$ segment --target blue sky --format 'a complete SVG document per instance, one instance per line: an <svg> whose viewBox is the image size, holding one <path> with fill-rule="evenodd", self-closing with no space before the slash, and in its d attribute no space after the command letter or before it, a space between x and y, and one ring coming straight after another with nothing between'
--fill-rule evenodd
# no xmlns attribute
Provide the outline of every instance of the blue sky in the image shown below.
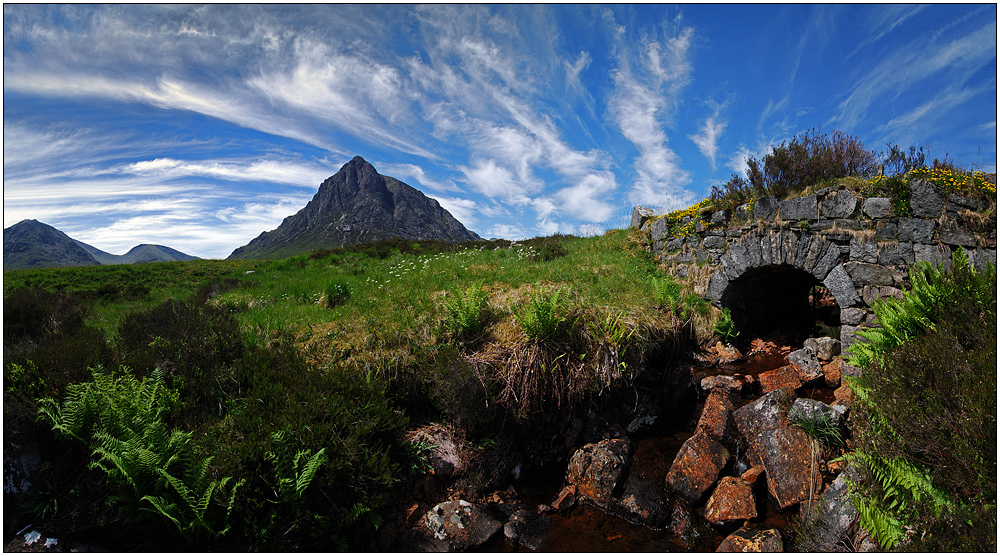
<svg viewBox="0 0 1000 556"><path fill-rule="evenodd" d="M121 254L137 243L161 243L200 257L222 258L303 207L323 181L356 154L434 198L472 230L485 237L519 238L558 233L588 234L623 225L635 203L669 211L685 207L708 195L712 187L745 170L745 160L813 127L856 135L872 150L891 144L924 146L931 158L948 156L961 166L997 171L997 5L432 5L338 5L4 6L4 228L31 217L106 251Z"/></svg>

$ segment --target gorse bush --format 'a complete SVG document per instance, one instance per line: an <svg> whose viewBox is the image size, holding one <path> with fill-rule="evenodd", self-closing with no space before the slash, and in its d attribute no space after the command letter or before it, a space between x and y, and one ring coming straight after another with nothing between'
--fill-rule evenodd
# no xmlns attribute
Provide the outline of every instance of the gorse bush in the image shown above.
<svg viewBox="0 0 1000 556"><path fill-rule="evenodd" d="M902 300L886 300L873 306L881 328L858 331L868 342L856 342L848 348L850 362L863 368L862 376L849 380L857 401L852 420L855 439L854 460L860 462L871 480L862 483L855 495L863 524L877 536L883 549L904 540L911 549L939 551L996 551L996 273L992 264L980 272L971 267L961 249L954 254L950 270L923 263L911 270L912 290L905 293Z"/></svg>

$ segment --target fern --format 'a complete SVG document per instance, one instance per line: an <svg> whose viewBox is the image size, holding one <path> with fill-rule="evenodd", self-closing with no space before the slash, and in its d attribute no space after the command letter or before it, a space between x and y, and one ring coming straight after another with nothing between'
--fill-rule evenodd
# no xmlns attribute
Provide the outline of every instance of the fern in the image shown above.
<svg viewBox="0 0 1000 556"><path fill-rule="evenodd" d="M323 464L327 462L326 448L322 448L310 456L311 450L297 450L293 456L291 452L291 442L284 431L279 431L271 435L275 446L275 451L267 452L266 458L274 463L276 473L279 501L283 503L291 503L299 501Z"/></svg>

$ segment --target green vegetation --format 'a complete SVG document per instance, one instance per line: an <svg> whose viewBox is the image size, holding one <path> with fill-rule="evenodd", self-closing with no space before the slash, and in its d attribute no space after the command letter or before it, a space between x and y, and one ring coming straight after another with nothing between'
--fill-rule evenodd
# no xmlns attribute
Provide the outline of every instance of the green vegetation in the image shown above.
<svg viewBox="0 0 1000 556"><path fill-rule="evenodd" d="M869 342L857 342L849 348L851 362L865 370L860 378L849 381L858 401L852 420L855 441L853 457L870 476L858 486L854 499L866 528L873 532L884 550L902 541L907 549L937 551L996 551L996 533L996 270L992 265L980 273L970 266L962 250L955 253L950 270L921 263L911 270L912 289L900 300L887 299L874 306L881 327L858 332Z"/></svg>
<svg viewBox="0 0 1000 556"><path fill-rule="evenodd" d="M420 455L403 437L418 422L441 421L461 430L481 461L480 489L510 471L503 466L541 413L565 418L596 407L623 386L643 377L649 357L664 361L679 354L691 325L677 315L707 312L707 304L665 278L671 307L664 311L648 286L656 270L637 233L615 230L595 239L556 236L520 242L498 241L457 245L396 240L319 252L279 261L201 261L125 266L5 272L4 336L5 450L18 450L36 440L46 464L33 481L34 486L4 513L7 533L27 519L69 524L93 538L138 551L170 537L193 547L227 550L368 549L395 492L421 472Z"/></svg>

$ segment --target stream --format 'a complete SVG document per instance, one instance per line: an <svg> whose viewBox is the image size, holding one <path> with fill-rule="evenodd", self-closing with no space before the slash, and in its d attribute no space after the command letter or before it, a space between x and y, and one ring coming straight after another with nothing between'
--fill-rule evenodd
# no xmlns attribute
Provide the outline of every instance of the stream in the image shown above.
<svg viewBox="0 0 1000 556"><path fill-rule="evenodd" d="M702 516L704 501L686 513L693 525L682 538L670 528L654 530L610 514L588 503L580 502L563 514L556 512L549 513L549 527L537 549L544 552L611 552L634 551L648 552L681 551L714 552L725 537L739 528L739 524L724 526L710 524ZM705 394L699 391L699 401L689 416L664 426L654 433L630 437L635 447L630 473L641 473L666 491L665 477L681 446L694 433L705 403ZM513 484L521 503L530 507L553 503L565 481L565 464L549 466L556 469L535 469ZM743 361L721 364L695 372L695 384L705 377L716 375L739 376L755 376L787 364L786 355L793 348L783 347L775 351L752 353ZM782 512L767 491L766 481L758 481L754 487L758 516L748 522L761 528L776 528L781 531L789 548L790 530L798 513L797 507ZM497 534L481 549L489 552L532 551L523 545L514 546L503 534ZM798 395L830 404L834 399L834 389L821 386L799 389ZM739 449L722 475L739 475L749 467L743 450ZM737 408L752 402L759 397L759 386L756 396L740 398Z"/></svg>

